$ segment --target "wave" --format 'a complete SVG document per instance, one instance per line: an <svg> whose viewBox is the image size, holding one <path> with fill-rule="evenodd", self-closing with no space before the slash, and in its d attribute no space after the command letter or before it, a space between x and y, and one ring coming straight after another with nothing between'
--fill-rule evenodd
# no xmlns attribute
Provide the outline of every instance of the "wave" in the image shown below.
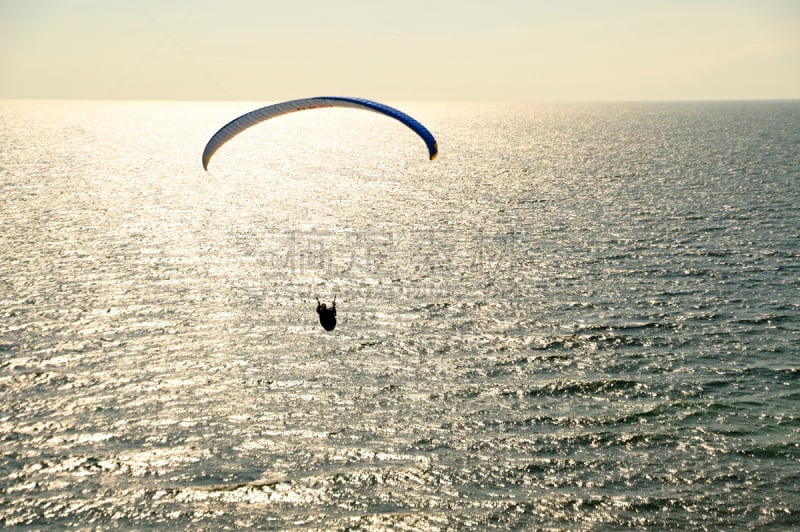
<svg viewBox="0 0 800 532"><path fill-rule="evenodd" d="M627 398L651 396L648 385L640 381L623 379L602 379L593 381L558 381L545 384L524 390L522 394L529 397L554 397L595 395L622 396ZM518 395L517 392L502 392L506 394Z"/></svg>

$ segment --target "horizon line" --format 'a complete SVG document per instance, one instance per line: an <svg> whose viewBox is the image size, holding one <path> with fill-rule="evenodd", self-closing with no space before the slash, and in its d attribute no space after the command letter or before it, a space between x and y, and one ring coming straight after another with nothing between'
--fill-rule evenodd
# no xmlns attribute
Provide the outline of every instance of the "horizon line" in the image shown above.
<svg viewBox="0 0 800 532"><path fill-rule="evenodd" d="M785 102L800 101L800 96L794 97L765 97L743 98L685 98L663 99L547 99L438 99L426 98L417 99L403 98L380 98L370 97L370 99L381 101L412 102L417 103L469 103L540 104L581 104L604 103L706 103ZM26 97L12 96L0 96L0 101L29 101L122 102L172 102L176 103L185 102L221 103L230 102L282 102L284 98L274 99L256 99L244 98L238 99L216 98L119 98L93 97L70 97L30 96Z"/></svg>

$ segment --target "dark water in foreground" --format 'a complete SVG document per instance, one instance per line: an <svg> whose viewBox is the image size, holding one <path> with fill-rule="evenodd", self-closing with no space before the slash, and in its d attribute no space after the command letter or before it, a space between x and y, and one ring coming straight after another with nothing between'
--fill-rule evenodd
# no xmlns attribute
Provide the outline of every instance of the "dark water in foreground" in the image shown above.
<svg viewBox="0 0 800 532"><path fill-rule="evenodd" d="M199 164L203 144L218 127L253 104L0 102L0 184L2 196L0 283L0 525L26 528L235 529L409 529L792 529L800 522L800 102L575 105L571 106L397 105L426 123L440 139L441 159L428 163L421 143L400 126L358 111L303 113L252 129L218 152L207 175ZM336 293L340 324L331 335L315 322L315 295L329 301Z"/></svg>

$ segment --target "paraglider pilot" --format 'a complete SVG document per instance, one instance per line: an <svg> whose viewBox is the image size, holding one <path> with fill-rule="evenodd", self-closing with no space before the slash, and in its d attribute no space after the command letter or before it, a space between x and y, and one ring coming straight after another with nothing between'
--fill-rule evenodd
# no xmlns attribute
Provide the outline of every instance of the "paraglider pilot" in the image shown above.
<svg viewBox="0 0 800 532"><path fill-rule="evenodd" d="M331 307L327 307L325 303L321 303L317 297L318 305L316 311L319 315L320 323L326 331L332 331L336 325L336 311L335 300L335 295Z"/></svg>

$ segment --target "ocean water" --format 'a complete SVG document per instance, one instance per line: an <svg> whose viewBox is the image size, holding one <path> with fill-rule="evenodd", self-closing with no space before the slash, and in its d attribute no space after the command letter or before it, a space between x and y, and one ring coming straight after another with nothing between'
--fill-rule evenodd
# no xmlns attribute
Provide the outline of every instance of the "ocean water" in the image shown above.
<svg viewBox="0 0 800 532"><path fill-rule="evenodd" d="M530 105L396 103L431 128L440 143L440 159L428 162L423 143L399 123L371 113L340 109L298 113L253 128L219 150L205 174L200 159L204 143L227 120L264 103L0 101L0 313L0 524L8 528L370 530L565 529L794 529L800 521L800 101ZM339 323L334 333L323 332L315 315L316 296L329 303L336 296Z"/></svg>

